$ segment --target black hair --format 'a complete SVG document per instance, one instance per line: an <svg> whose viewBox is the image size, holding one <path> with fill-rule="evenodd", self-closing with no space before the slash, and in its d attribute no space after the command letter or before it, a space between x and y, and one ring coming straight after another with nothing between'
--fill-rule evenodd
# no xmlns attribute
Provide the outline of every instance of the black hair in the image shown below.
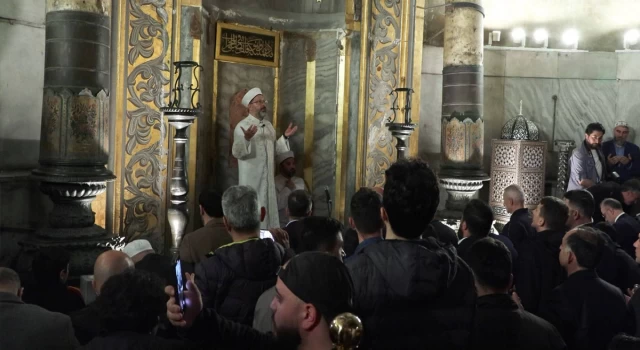
<svg viewBox="0 0 640 350"><path fill-rule="evenodd" d="M539 210L540 214L545 221L545 226L549 229L559 231L565 230L568 217L568 206L564 202L559 199L555 197L550 196L546 196L541 199L540 204L541 206Z"/></svg>
<svg viewBox="0 0 640 350"><path fill-rule="evenodd" d="M576 257L578 265L587 269L595 269L599 262L602 256L605 243L604 239L599 232L593 228L587 227L577 227L574 233L567 237L566 244L571 250Z"/></svg>
<svg viewBox="0 0 640 350"><path fill-rule="evenodd" d="M439 187L436 175L426 162L419 159L406 160L402 159L393 164L386 171L386 180L383 195L383 206L387 214L390 225L396 235L408 239L418 239L432 220L439 205Z"/></svg>
<svg viewBox="0 0 640 350"><path fill-rule="evenodd" d="M572 190L565 193L563 197L568 200L570 204L578 210L582 216L587 217L592 217L595 210L595 203L593 195L587 190L579 189L581 190Z"/></svg>
<svg viewBox="0 0 640 350"><path fill-rule="evenodd" d="M511 254L507 247L500 241L489 237L485 237L475 242L471 247L466 261L473 272L475 277L479 284L490 288L499 289L507 289L511 281L512 267L512 259Z"/></svg>
<svg viewBox="0 0 640 350"><path fill-rule="evenodd" d="M605 134L605 130L602 124L600 123L594 122L596 123L590 123L586 128L585 132L586 134L590 134L594 132L595 131L599 131Z"/></svg>
<svg viewBox="0 0 640 350"><path fill-rule="evenodd" d="M36 255L32 263L33 275L36 281L40 286L53 285L60 283L60 273L64 271L68 272L68 267L70 262L71 256L69 252L59 247L42 247Z"/></svg>
<svg viewBox="0 0 640 350"><path fill-rule="evenodd" d="M329 217L319 216L312 216L310 217L306 217L302 220L303 226L301 247L300 252L315 251L327 252L332 250L337 245L337 234L344 231L343 225L337 220Z"/></svg>
<svg viewBox="0 0 640 350"><path fill-rule="evenodd" d="M143 334L149 334L158 323L159 318L166 310L167 297L164 293L164 285L157 275L141 270L128 270L122 273L110 277L101 288L101 292L96 301L103 332L109 333L121 331L131 331Z"/></svg>
<svg viewBox="0 0 640 350"><path fill-rule="evenodd" d="M356 227L358 231L365 234L369 233L380 232L380 230L383 226L383 222L380 213L380 209L382 206L382 200L380 194L370 188L362 187L352 197L350 205L350 212Z"/></svg>
<svg viewBox="0 0 640 350"><path fill-rule="evenodd" d="M220 218L224 217L222 206L222 196L217 192L208 190L200 193L199 198L199 203L203 208L206 214L211 217Z"/></svg>
<svg viewBox="0 0 640 350"><path fill-rule="evenodd" d="M468 229L473 236L485 237L489 235L494 218L492 209L484 201L477 199L471 199L463 210L462 221L466 223Z"/></svg>
<svg viewBox="0 0 640 350"><path fill-rule="evenodd" d="M608 350L636 350L640 349L640 338L625 334L622 333L615 336L611 341L608 347Z"/></svg>
<svg viewBox="0 0 640 350"><path fill-rule="evenodd" d="M304 190L295 190L289 194L288 199L288 206L289 216L294 217L304 217L308 215L312 208L312 200L310 194Z"/></svg>
<svg viewBox="0 0 640 350"><path fill-rule="evenodd" d="M631 192L640 193L640 180L636 179L629 179L622 184L622 188L620 189L624 192L628 192L627 191Z"/></svg>

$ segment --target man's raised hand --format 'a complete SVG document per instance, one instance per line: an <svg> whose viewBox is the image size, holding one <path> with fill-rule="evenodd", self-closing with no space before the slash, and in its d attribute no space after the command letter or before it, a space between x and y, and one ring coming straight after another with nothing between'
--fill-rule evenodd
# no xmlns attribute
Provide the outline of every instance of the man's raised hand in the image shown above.
<svg viewBox="0 0 640 350"><path fill-rule="evenodd" d="M165 286L165 293L170 297L167 303L167 316L169 320L174 326L186 328L191 326L196 318L203 308L202 297L195 283L195 274L186 273L187 280L186 285L186 289L184 292L184 296L186 303L186 310L182 310L181 306L176 301L176 294L173 286Z"/></svg>
<svg viewBox="0 0 640 350"><path fill-rule="evenodd" d="M250 141L257 132L258 131L258 127L256 125L252 125L246 130L241 127L241 131L242 130L244 134L244 138L248 141Z"/></svg>
<svg viewBox="0 0 640 350"><path fill-rule="evenodd" d="M297 130L297 126L293 126L293 123L290 123L288 127L285 131L284 134L286 138L290 137L295 134Z"/></svg>

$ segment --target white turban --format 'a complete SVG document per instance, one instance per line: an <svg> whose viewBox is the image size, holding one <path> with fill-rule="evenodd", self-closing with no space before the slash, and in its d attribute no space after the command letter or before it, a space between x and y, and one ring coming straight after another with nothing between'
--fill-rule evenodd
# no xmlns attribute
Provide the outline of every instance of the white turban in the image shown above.
<svg viewBox="0 0 640 350"><path fill-rule="evenodd" d="M615 123L615 127L621 126L624 127L629 128L628 123L624 121L618 121Z"/></svg>
<svg viewBox="0 0 640 350"><path fill-rule="evenodd" d="M246 107L248 107L249 103L258 95L262 95L262 90L261 92L260 88L252 88L246 93L242 99L242 104Z"/></svg>
<svg viewBox="0 0 640 350"><path fill-rule="evenodd" d="M294 156L293 152L291 151L287 151L282 153L277 154L276 159L276 164L280 165L282 162L289 158L293 158Z"/></svg>

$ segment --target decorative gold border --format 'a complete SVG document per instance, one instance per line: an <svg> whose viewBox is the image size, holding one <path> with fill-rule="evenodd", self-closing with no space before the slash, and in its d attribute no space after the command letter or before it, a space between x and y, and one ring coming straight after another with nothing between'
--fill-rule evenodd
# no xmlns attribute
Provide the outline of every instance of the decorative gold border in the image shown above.
<svg viewBox="0 0 640 350"><path fill-rule="evenodd" d="M336 152L337 152L335 193L336 203L334 210L333 217L342 222L344 222L345 217L347 170L348 165L347 158L348 145L349 109L350 75L348 71L350 66L351 58L351 39L343 38L340 43L344 49L340 53L338 72L338 100L336 143Z"/></svg>
<svg viewBox="0 0 640 350"><path fill-rule="evenodd" d="M413 79L412 83L414 92L412 96L412 105L411 107L412 123L420 125L420 112L422 64L423 48L423 32L425 17L425 0L416 0L415 21L415 28L417 29L414 34L414 50L413 55L414 59L413 64ZM408 155L410 157L417 157L419 154L419 128L418 126L410 137Z"/></svg>
<svg viewBox="0 0 640 350"><path fill-rule="evenodd" d="M314 130L315 95L316 61L307 61L306 78L305 114L304 137L304 156L305 154L303 176L306 183L309 187L309 191L313 193L313 156Z"/></svg>
<svg viewBox="0 0 640 350"><path fill-rule="evenodd" d="M280 32L234 24L221 22L217 22L216 34L215 59L218 60L228 62L241 63L275 68L279 66L280 60L280 43L281 37ZM272 36L275 38L274 53L274 60L270 62L252 59L232 57L221 54L221 28L225 28L240 31L254 33L262 35Z"/></svg>
<svg viewBox="0 0 640 350"><path fill-rule="evenodd" d="M368 79L369 40L370 14L371 0L362 0L361 44L359 82L358 122L358 127L356 159L356 180L355 178L356 191L364 185L365 181L365 169L366 155L365 142L367 135L366 121L367 115L368 87L367 89Z"/></svg>
<svg viewBox="0 0 640 350"><path fill-rule="evenodd" d="M273 103L272 107L273 111L272 124L274 128L275 131L276 129L276 134L278 134L278 107L279 85L280 81L279 74L279 68L275 66L274 71L274 86ZM278 167L275 167L276 171L278 171ZM278 50L279 52L279 47Z"/></svg>
<svg viewBox="0 0 640 350"><path fill-rule="evenodd" d="M210 151L212 155L217 155L217 149L218 151L217 143L218 139L217 134L218 130L217 123L217 108L218 100L217 102L218 92L218 73L219 67L218 60L214 60L213 65L212 100L212 112L211 116L212 120L211 130L212 134L210 147ZM215 169L216 165L216 156L208 158L212 161L213 173L214 175L218 169Z"/></svg>

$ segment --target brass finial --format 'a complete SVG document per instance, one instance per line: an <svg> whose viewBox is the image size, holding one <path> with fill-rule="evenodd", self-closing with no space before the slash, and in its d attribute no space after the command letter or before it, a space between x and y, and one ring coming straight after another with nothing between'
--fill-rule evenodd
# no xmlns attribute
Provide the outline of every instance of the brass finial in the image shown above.
<svg viewBox="0 0 640 350"><path fill-rule="evenodd" d="M361 320L356 315L349 313L342 313L334 318L330 326L330 336L336 350L349 350L356 349L358 346L362 337L363 327Z"/></svg>

